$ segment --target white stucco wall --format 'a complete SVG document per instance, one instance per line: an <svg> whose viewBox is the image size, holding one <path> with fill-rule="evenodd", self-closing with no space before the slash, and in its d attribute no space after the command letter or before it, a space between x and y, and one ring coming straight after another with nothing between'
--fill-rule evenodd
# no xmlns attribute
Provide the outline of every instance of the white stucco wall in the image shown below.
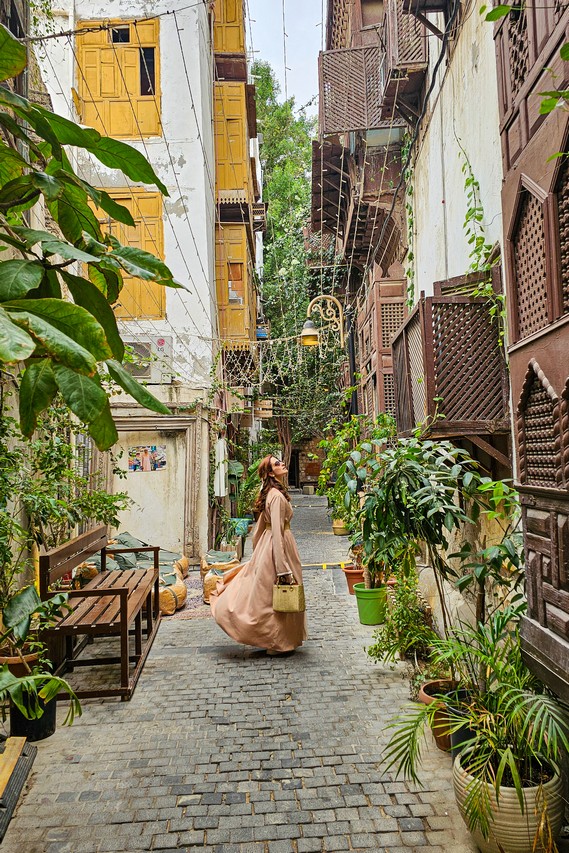
<svg viewBox="0 0 569 853"><path fill-rule="evenodd" d="M463 21L457 43L453 47L449 66L444 60L439 71L438 85L430 99L427 115L416 149L413 183L414 213L414 236L416 295L422 290L428 295L433 294L433 282L466 273L470 265L470 250L463 227L467 204L460 152L462 147L470 161L475 178L479 181L487 243L501 242L502 228L500 201L502 174L495 57L492 25L485 22L474 3L470 3L462 15ZM429 82L440 50L438 38L429 37Z"/></svg>
<svg viewBox="0 0 569 853"><path fill-rule="evenodd" d="M179 380L195 393L209 387L212 358L211 339L217 335L217 318L215 305L214 182L214 151L212 118L212 66L209 27L205 9L202 5L160 18L160 75L162 136L128 141L150 160L158 176L168 188L169 197L164 198L164 257L167 264L187 290L166 289L166 320L139 320L122 323L126 339L145 339L147 335L166 335L174 338L174 368ZM189 5L180 0L176 3L147 3L128 0L78 0L66 10L55 13L55 30L74 29L78 20L136 19ZM78 84L73 54L65 38L45 41L45 56L40 58L43 74L56 112L74 119L71 89ZM119 188L137 185L91 158L81 156L77 165L83 176L94 185ZM178 26L182 43L183 58L177 32Z"/></svg>
<svg viewBox="0 0 569 853"><path fill-rule="evenodd" d="M111 19L135 20L181 9L161 17L159 49L162 136L127 141L145 155L168 190L163 213L164 259L185 290L166 289L166 317L162 320L139 319L120 323L123 339L142 342L153 336L173 339L173 382L151 386L152 393L172 405L181 418L193 411L195 401L206 401L211 384L212 340L218 335L215 290L215 170L213 120L213 68L210 30L205 3L188 8L184 0L151 3L140 0L66 0L54 14L54 31L74 30L79 20L105 21ZM168 460L167 469L151 473L126 473L126 479L114 478L113 489L128 491L136 504L122 516L121 527L146 541L195 556L207 550L209 447L207 417L199 415L199 439L185 447L182 432L148 427L148 414L125 395L113 397L113 414L123 422L116 451L124 451L119 464L126 472L129 446L166 445ZM66 38L46 41L39 55L42 71L55 111L76 121L71 87L78 88L75 58ZM74 163L80 174L94 186L120 189L138 185L81 153ZM129 418L129 432L124 429L124 418ZM183 513L191 498L191 511Z"/></svg>

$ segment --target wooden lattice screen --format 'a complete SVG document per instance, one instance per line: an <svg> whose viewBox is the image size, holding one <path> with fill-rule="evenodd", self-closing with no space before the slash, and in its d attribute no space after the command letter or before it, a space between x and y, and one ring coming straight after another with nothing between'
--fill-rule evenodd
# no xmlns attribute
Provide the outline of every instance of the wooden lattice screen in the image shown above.
<svg viewBox="0 0 569 853"><path fill-rule="evenodd" d="M548 324L548 315L545 236L543 206L539 199L527 190L523 190L523 195L517 225L512 238L517 309L517 339L525 338Z"/></svg>
<svg viewBox="0 0 569 853"><path fill-rule="evenodd" d="M536 361L531 359L518 408L517 419L520 472L520 480L523 484L556 488L562 482L561 459L561 432L559 399Z"/></svg>
<svg viewBox="0 0 569 853"><path fill-rule="evenodd" d="M384 87L383 80L382 50L377 46L363 47L322 52L319 57L320 93L320 132L325 135L379 127L381 123L382 92Z"/></svg>
<svg viewBox="0 0 569 853"><path fill-rule="evenodd" d="M527 78L529 67L529 44L526 9L519 8L514 10L508 15L507 26L507 34L509 54L509 63L511 71L511 95L514 99Z"/></svg>
<svg viewBox="0 0 569 853"><path fill-rule="evenodd" d="M505 365L499 344L497 326L491 319L484 298L453 297L423 297L392 343L398 426L400 432L408 432L427 417L432 418L437 414L443 415L446 431L466 435L479 431L490 432L496 427L502 430L506 426L508 401Z"/></svg>
<svg viewBox="0 0 569 853"><path fill-rule="evenodd" d="M424 64L428 59L425 28L414 15L404 12L402 0L388 0L385 4L385 20L387 24L387 55L389 70L407 69L411 66Z"/></svg>

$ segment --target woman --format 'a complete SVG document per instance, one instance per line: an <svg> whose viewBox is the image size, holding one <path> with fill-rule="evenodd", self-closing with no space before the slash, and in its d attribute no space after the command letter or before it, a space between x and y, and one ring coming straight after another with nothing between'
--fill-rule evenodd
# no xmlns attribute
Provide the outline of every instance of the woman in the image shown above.
<svg viewBox="0 0 569 853"><path fill-rule="evenodd" d="M288 469L277 457L271 455L264 458L259 465L261 488L255 507L259 515L253 538L253 554L251 560L230 578L219 584L217 593L210 597L212 613L219 626L237 642L266 649L268 654L279 654L294 651L306 638L305 613L276 613L272 606L273 586L277 579L282 583L302 583L301 563L295 541L290 529L290 521L293 514L287 489L283 482Z"/></svg>

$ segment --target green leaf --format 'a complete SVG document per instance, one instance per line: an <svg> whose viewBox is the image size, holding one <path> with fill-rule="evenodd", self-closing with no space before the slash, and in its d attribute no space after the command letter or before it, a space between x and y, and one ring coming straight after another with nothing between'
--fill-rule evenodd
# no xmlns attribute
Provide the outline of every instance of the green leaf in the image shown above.
<svg viewBox="0 0 569 853"><path fill-rule="evenodd" d="M31 229L21 226L12 226L12 230L23 240L28 248L31 248L39 242L45 255L59 254L64 259L81 261L87 263L97 262L99 259L95 256L81 250L67 242L58 239L47 232L39 230Z"/></svg>
<svg viewBox="0 0 569 853"><path fill-rule="evenodd" d="M112 379L137 401L141 405L150 410L162 414L171 414L170 410L162 403L155 398L146 388L138 383L126 370L120 363L114 360L107 360L106 364Z"/></svg>
<svg viewBox="0 0 569 853"><path fill-rule="evenodd" d="M164 263L150 253L132 246L123 246L114 238L108 235L113 249L109 256L115 258L126 272L136 277L148 280L154 280L167 286L180 287L178 283L174 281L172 273Z"/></svg>
<svg viewBox="0 0 569 853"><path fill-rule="evenodd" d="M36 428L38 414L45 410L50 404L56 394L57 388L50 359L31 362L26 368L21 379L19 394L19 403L20 425L23 434L30 437Z"/></svg>
<svg viewBox="0 0 569 853"><path fill-rule="evenodd" d="M43 298L35 300L31 299L23 301L9 303L6 307L10 310L24 310L42 318L87 350L99 361L109 358L112 354L102 326L89 311L78 305L58 299Z"/></svg>
<svg viewBox="0 0 569 853"><path fill-rule="evenodd" d="M0 262L0 302L4 302L21 297L31 290L39 286L44 274L44 268L38 262L21 259L23 260L12 260Z"/></svg>
<svg viewBox="0 0 569 853"><path fill-rule="evenodd" d="M70 291L76 304L80 305L87 310L96 318L103 328L113 355L118 361L122 361L124 354L124 345L119 333L115 315L103 293L92 283L88 280L71 274L62 270L60 274Z"/></svg>
<svg viewBox="0 0 569 853"><path fill-rule="evenodd" d="M88 269L89 278L92 282L106 297L108 302L112 304L116 301L123 285L122 279L120 273L93 265L90 265Z"/></svg>
<svg viewBox="0 0 569 853"><path fill-rule="evenodd" d="M11 309L10 320L28 332L41 343L48 353L67 366L90 375L94 374L96 370L96 361L92 354L74 340L61 332L54 326L41 317L27 311ZM34 349L30 349L24 357L30 356ZM21 356L13 361L20 360ZM25 300L20 304L25 305ZM48 300L40 300L44 302Z"/></svg>
<svg viewBox="0 0 569 853"><path fill-rule="evenodd" d="M34 586L28 586L21 590L11 597L5 606L3 612L3 621L6 629L11 629L14 639L20 641L25 640L30 630L31 618L41 605L41 600Z"/></svg>
<svg viewBox="0 0 569 853"><path fill-rule="evenodd" d="M30 103L27 99L11 91L3 86L0 86L0 102L8 106L18 115L26 120L42 139L47 142L53 155L59 160L62 158L63 154L61 147L56 136L53 131L49 121L45 119L45 115L51 116L52 114L35 105ZM38 147L34 145L34 150L39 151Z"/></svg>
<svg viewBox="0 0 569 853"><path fill-rule="evenodd" d="M148 184L153 184L159 188L163 195L168 196L168 190L155 173L152 167L141 153L126 143L106 137L101 137L100 141L89 149L98 160L110 168L120 169L125 175L133 180Z"/></svg>
<svg viewBox="0 0 569 853"><path fill-rule="evenodd" d="M102 236L97 219L87 201L87 196L85 191L68 183L64 188L59 198L49 204L49 210L66 238L73 243L80 241L84 232L97 239Z"/></svg>
<svg viewBox="0 0 569 853"><path fill-rule="evenodd" d="M97 382L90 378L61 365L55 364L53 369L58 387L66 403L75 415L82 421L86 423L91 423L101 414L107 402L107 396L104 390Z"/></svg>
<svg viewBox="0 0 569 853"><path fill-rule="evenodd" d="M129 210L124 206L115 201L109 194L101 190L100 195L100 201L99 206L115 220L131 227L135 226L134 220Z"/></svg>
<svg viewBox="0 0 569 853"><path fill-rule="evenodd" d="M498 5L485 15L485 20L489 22L498 20L504 17L509 14L512 8L510 5Z"/></svg>
<svg viewBox="0 0 569 853"><path fill-rule="evenodd" d="M125 175L133 180L156 185L164 195L168 195L167 189L157 176L152 167L141 153L128 144L112 138L102 136L96 131L91 128L82 128L71 121L61 116L55 115L42 107L36 106L36 110L49 124L52 131L61 145L70 145L88 150L107 167L114 169L120 169Z"/></svg>
<svg viewBox="0 0 569 853"><path fill-rule="evenodd" d="M13 36L12 34L4 25L0 24L0 80L3 81L14 77L21 73L26 67L27 63L27 51L25 45Z"/></svg>
<svg viewBox="0 0 569 853"><path fill-rule="evenodd" d="M110 449L118 440L118 434L112 416L108 401L98 417L93 420L89 425L89 432L96 444L99 450L104 451Z"/></svg>
<svg viewBox="0 0 569 853"><path fill-rule="evenodd" d="M545 98L541 101L539 109L539 113L542 115L546 115L551 113L556 109L560 102L560 98L556 97L552 97L548 98Z"/></svg>
<svg viewBox="0 0 569 853"><path fill-rule="evenodd" d="M12 322L12 318L0 307L0 363L15 363L23 360L29 357L34 352L36 345L33 339L24 331Z"/></svg>
<svg viewBox="0 0 569 853"><path fill-rule="evenodd" d="M566 42L560 49L560 57L565 61L569 61L569 42Z"/></svg>
<svg viewBox="0 0 569 853"><path fill-rule="evenodd" d="M0 144L0 183L2 186L21 175L23 171L28 165L18 152L4 144Z"/></svg>
<svg viewBox="0 0 569 853"><path fill-rule="evenodd" d="M33 172L31 175L32 182L42 193L50 201L59 197L63 191L63 187L60 181L48 174L41 172Z"/></svg>

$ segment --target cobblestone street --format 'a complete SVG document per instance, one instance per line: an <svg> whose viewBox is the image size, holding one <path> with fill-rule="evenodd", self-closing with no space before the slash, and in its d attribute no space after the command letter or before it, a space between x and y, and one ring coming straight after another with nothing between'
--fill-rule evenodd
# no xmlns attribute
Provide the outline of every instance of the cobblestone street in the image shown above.
<svg viewBox="0 0 569 853"><path fill-rule="evenodd" d="M59 728L54 736L38 744L39 751L25 792L2 845L2 853L132 853L152 850L286 853L316 851L418 851L464 853L475 850L460 819L451 793L451 758L429 745L423 775L425 787L419 790L386 774L380 766L388 719L408 698L404 672L372 664L363 651L374 629L359 625L355 599L348 595L341 571L319 567L305 569L309 641L291 657L271 658L260 651L234 644L210 619L164 620L131 702L85 701L83 716L70 728ZM295 495L292 502L299 506L292 524L304 564L335 564L345 559L348 539L332 537L322 499Z"/></svg>

